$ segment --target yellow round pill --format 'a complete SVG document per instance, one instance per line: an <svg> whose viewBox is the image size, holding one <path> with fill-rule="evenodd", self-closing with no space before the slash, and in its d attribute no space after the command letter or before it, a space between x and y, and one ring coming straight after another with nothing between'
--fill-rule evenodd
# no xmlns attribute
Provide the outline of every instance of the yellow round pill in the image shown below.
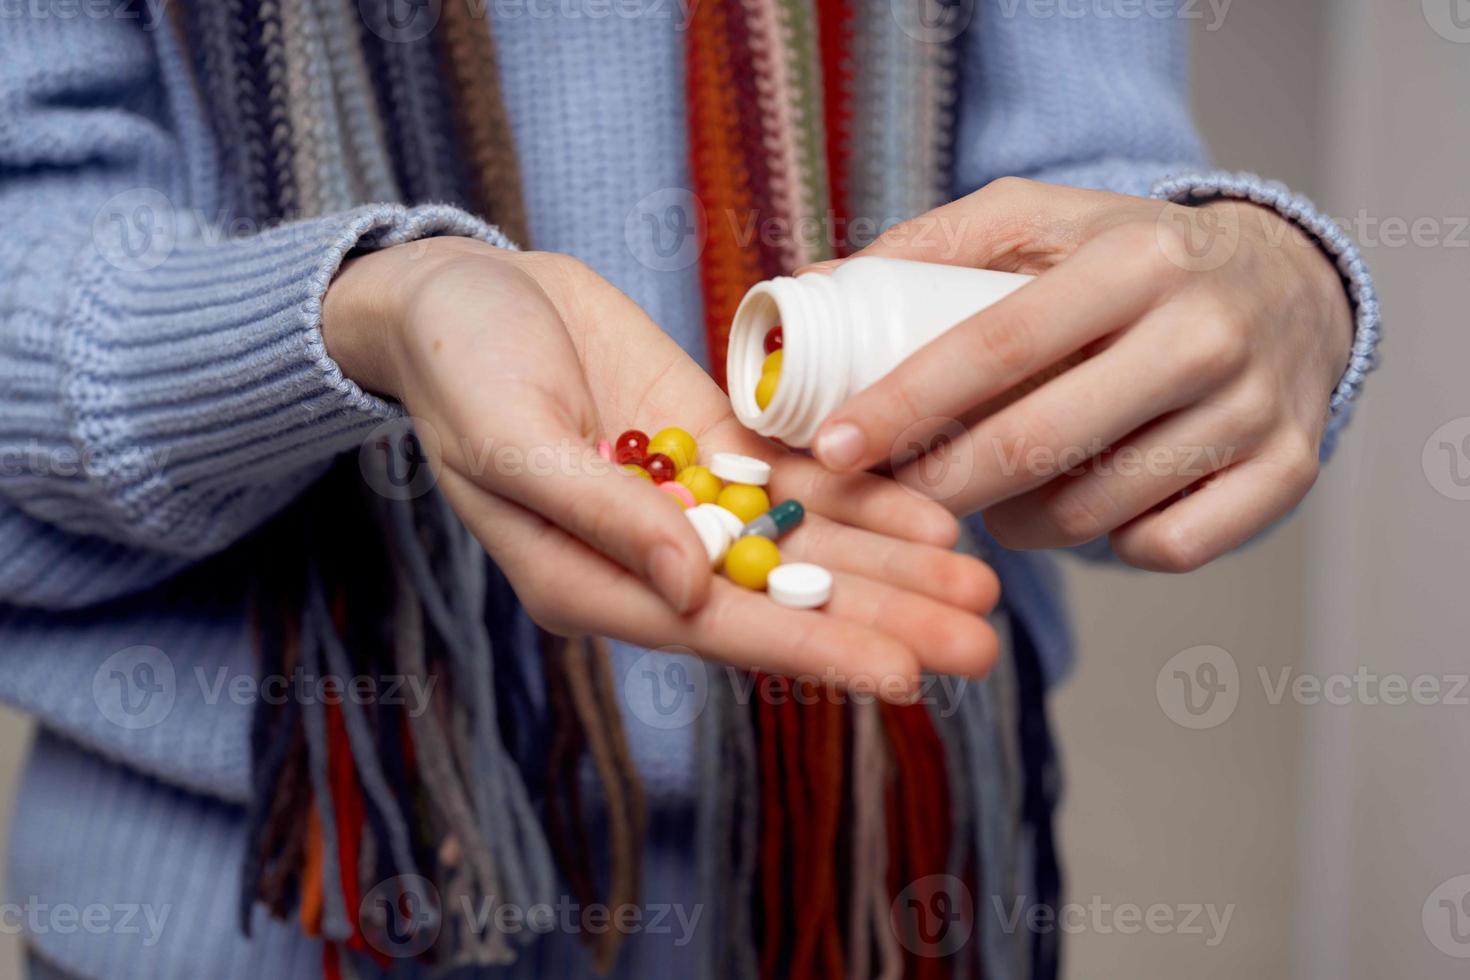
<svg viewBox="0 0 1470 980"><path fill-rule="evenodd" d="M763 374L755 389L755 399L759 409L763 410L769 405L775 394L780 381L780 376L779 372Z"/></svg>
<svg viewBox="0 0 1470 980"><path fill-rule="evenodd" d="M691 465L681 470L676 478L677 482L685 486L693 493L697 504L715 503L725 484L706 467L698 465Z"/></svg>
<svg viewBox="0 0 1470 980"><path fill-rule="evenodd" d="M777 349L766 356L762 364L761 372L763 376L775 373L779 374L782 369L784 349Z"/></svg>
<svg viewBox="0 0 1470 980"><path fill-rule="evenodd" d="M766 538L753 535L738 539L731 547L725 558L724 569L728 578L737 584L752 590L765 589L769 573L782 562L777 544Z"/></svg>
<svg viewBox="0 0 1470 980"><path fill-rule="evenodd" d="M733 513L744 522L748 523L771 509L769 497L763 488L744 484L729 484L718 495L716 503Z"/></svg>
<svg viewBox="0 0 1470 980"><path fill-rule="evenodd" d="M645 468L637 464L630 463L623 465L623 469L633 475L652 482L652 477Z"/></svg>
<svg viewBox="0 0 1470 980"><path fill-rule="evenodd" d="M674 463L677 470L681 470L695 463L697 456L697 443L693 436L682 428L670 427L657 431L649 442L647 449L647 455L658 453L668 456Z"/></svg>

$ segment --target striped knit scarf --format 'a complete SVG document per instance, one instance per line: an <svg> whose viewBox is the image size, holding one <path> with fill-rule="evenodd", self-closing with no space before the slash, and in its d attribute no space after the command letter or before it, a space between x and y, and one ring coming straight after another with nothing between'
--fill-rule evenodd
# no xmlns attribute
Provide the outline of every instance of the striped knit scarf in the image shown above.
<svg viewBox="0 0 1470 980"><path fill-rule="evenodd" d="M365 491L355 463L337 468L260 537L262 580L255 602L261 676L326 678L317 696L257 706L252 735L254 791L241 898L242 928L258 902L324 940L325 973L338 977L357 959L414 955L442 966L509 964L536 930L477 930L448 913L488 899L523 909L555 905L562 886L581 907L637 903L645 804L621 724L604 644L544 638L541 680L518 674L527 658L502 655L514 596L438 495L392 502ZM945 890L914 893L912 883L940 880L994 895L1011 859L980 828L969 772L1000 751L990 692L972 686L953 718L909 708L850 705L805 683L763 677L761 690L787 687L749 705L723 670L709 669L710 701L699 720L698 866L705 925L701 977L1018 976L1024 956L936 945L924 916L950 909ZM952 50L924 33L948 13L944 0L703 0L694 7L686 58L693 186L710 219L700 267L713 373L723 375L728 324L743 291L759 279L862 246L881 227L939 204L946 190L954 75ZM236 214L264 223L329 213L370 201L448 201L480 214L520 243L528 240L516 158L483 5L445 0L437 27L424 37L398 36L388 0L199 0L176 12L236 186ZM347 677L395 675L433 692L429 712L342 697ZM599 970L615 964L621 933L582 929ZM600 785L598 841L579 774L588 762Z"/></svg>
<svg viewBox="0 0 1470 980"><path fill-rule="evenodd" d="M707 237L700 264L711 366L722 385L730 325L739 300L754 282L861 248L877 229L940 204L947 192L954 58L951 48L898 30L902 4L881 0L743 0L699 5L691 21L686 57L693 191L706 209ZM947 872L951 856L951 811L971 802L950 797L943 761L945 750L926 707L854 706L810 690L805 698L761 698L754 711L759 752L759 920L754 926L761 977L937 977L960 974L961 962L926 954L922 941L896 945L892 936L919 923L892 921L893 897L908 884ZM907 14L933 24L949 12L944 5L916 0ZM755 975L734 959L733 976Z"/></svg>

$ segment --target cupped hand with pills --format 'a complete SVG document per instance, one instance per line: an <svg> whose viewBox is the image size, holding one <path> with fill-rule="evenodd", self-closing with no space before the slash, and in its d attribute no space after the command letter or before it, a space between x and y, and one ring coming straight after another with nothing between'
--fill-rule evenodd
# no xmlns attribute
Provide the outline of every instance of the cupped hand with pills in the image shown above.
<svg viewBox="0 0 1470 980"><path fill-rule="evenodd" d="M951 551L959 530L951 513L888 479L865 473L835 474L742 428L715 382L631 300L583 264L563 255L511 252L467 239L441 238L366 254L345 264L326 295L322 325L329 352L358 384L401 401L442 455L438 483L452 506L505 572L533 618L555 633L596 633L651 647L678 645L738 666L823 677L899 697L916 688L920 671L983 674L996 655L997 638L981 617L997 600L998 580L979 560ZM835 575L832 599L822 610L794 610L712 574L705 547L671 495L597 454L596 444L633 428L651 431L678 425L696 437L702 460L717 452L742 453L771 462L770 499L801 501L808 517L779 544L784 560L822 564Z"/></svg>
<svg viewBox="0 0 1470 980"><path fill-rule="evenodd" d="M1290 510L1314 483L1330 398L1348 363L1354 324L1342 279L1325 253L1274 211L1246 202L1223 200L1196 207L1007 178L891 230L861 254L1038 274L1038 279L934 340L832 414L815 436L814 454L836 473L861 471L899 457L900 477L917 486L929 482L918 469L965 474L941 482L955 513L983 512L987 528L1008 547L1039 548L1076 545L1106 535L1122 560L1152 570L1187 571L1227 552ZM906 462L913 445L931 447L930 455Z"/></svg>

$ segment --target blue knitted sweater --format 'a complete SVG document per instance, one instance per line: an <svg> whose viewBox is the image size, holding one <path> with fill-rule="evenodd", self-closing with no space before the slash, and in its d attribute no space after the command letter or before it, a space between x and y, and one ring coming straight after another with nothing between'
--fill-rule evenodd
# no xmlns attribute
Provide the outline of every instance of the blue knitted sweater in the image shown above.
<svg viewBox="0 0 1470 980"><path fill-rule="evenodd" d="M437 234L495 234L452 207L375 205L258 233L230 225L215 144L172 37L108 7L104 17L84 5L74 17L40 5L0 20L0 385L0 696L36 715L44 729L25 777L13 832L8 900L54 909L61 903L152 909L129 928L90 929L41 916L28 937L42 955L77 976L311 976L319 970L320 950L293 929L258 918L251 941L235 925L242 804L248 795L250 699L231 696L231 680L253 676L243 594L247 558L237 546L394 410L347 380L326 354L318 331L321 296L345 253ZM1303 201L1251 177L1207 174L1187 106L1187 40L1182 17L1049 17L1003 0L986 0L963 45L955 195L1007 174L1181 200L1221 194L1254 197L1315 231L1340 265L1359 319L1353 362L1333 402L1329 447L1373 354L1378 308L1354 246ZM697 357L703 356L697 268L660 271L640 262L624 237L629 213L656 190L688 187L680 25L672 4L646 4L643 16L541 17L493 6L505 96L521 156L535 246L579 256L631 296ZM687 734L634 732L635 754L656 800L644 894L677 896L689 870L676 815L691 784ZM1065 667L1069 647L1055 579L1045 557L995 552L1009 610L1027 625L1053 678ZM575 942L551 943L516 967L526 975L586 973ZM670 971L678 952L638 937L619 966L630 977Z"/></svg>

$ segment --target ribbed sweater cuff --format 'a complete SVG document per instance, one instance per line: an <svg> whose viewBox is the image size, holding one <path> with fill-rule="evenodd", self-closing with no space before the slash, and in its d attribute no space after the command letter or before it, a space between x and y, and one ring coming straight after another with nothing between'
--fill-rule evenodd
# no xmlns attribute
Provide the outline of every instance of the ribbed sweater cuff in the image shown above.
<svg viewBox="0 0 1470 980"><path fill-rule="evenodd" d="M337 269L350 253L442 235L475 237L506 248L510 245L497 230L453 207L380 204L281 226L237 241L180 243L156 268L121 270L100 251L85 257L64 323L68 332L65 396L73 411L71 438L95 460L87 475L113 512L113 521L147 542L186 542L189 550L207 551L226 542L201 540L240 534L259 513L261 502L247 500L354 446L377 423L401 413L399 406L365 392L342 372L326 351L321 331L322 299ZM142 459L153 466L120 465Z"/></svg>
<svg viewBox="0 0 1470 980"><path fill-rule="evenodd" d="M1153 186L1152 197L1184 204L1200 204L1219 199L1245 200L1273 209L1310 235L1336 265L1349 296L1355 319L1355 335L1349 363L1330 399L1328 424L1319 450L1323 460L1330 455L1344 426L1350 418L1352 406L1368 372L1375 368L1380 326L1380 308L1371 275L1355 241L1335 222L1317 209L1312 201L1281 184L1251 174L1216 171L1170 177Z"/></svg>

